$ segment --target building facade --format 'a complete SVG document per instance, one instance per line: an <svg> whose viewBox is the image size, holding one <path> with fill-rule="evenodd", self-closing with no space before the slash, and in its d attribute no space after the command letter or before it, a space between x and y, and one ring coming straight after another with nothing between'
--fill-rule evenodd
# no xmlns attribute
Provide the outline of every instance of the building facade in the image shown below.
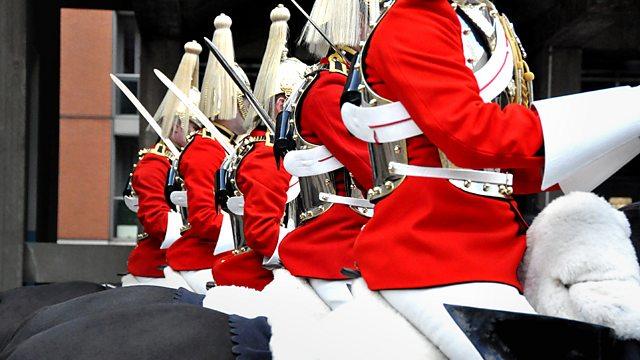
<svg viewBox="0 0 640 360"><path fill-rule="evenodd" d="M137 152L139 127L137 113L128 100L115 90L108 75L113 72L136 93L138 87L140 38L133 13L104 10L62 9L60 21L61 32L60 53L60 125L58 205L58 244L134 244L137 232L136 217L124 205L122 193Z"/></svg>

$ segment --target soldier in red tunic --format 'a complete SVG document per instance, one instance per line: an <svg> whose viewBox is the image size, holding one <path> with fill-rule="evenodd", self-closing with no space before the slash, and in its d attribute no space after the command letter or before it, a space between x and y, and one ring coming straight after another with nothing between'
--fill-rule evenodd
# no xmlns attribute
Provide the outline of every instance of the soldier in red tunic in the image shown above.
<svg viewBox="0 0 640 360"><path fill-rule="evenodd" d="M179 160L178 169L186 190L188 207L188 224L183 228L182 235L167 251L167 260L170 267L169 271L177 271L195 292L202 294L206 292L207 284L213 281L211 269L217 259L223 252L223 243L226 239L221 237L223 214L218 211L215 205L215 172L221 165L227 154L222 146L203 125L192 120L188 125L192 131L189 137L189 141ZM212 120L219 131L228 137L229 142L233 144L237 134L243 132L242 123L246 110L243 105L242 97L238 95L239 90L226 79L226 75L215 61L211 58L205 72L201 93L200 108ZM223 13L214 20L215 29L214 40L229 58L233 59L233 44L231 30L231 19ZM192 80L197 84L197 72L193 75Z"/></svg>
<svg viewBox="0 0 640 360"><path fill-rule="evenodd" d="M122 278L123 286L142 285L154 285L172 287L183 286L184 283L164 278L163 267L166 267L165 249L179 237L179 232L182 225L182 218L170 201L167 196L167 186L175 157L161 141L153 147L139 151L139 161L134 167L129 184L130 194L125 194L125 200L136 213L145 233L138 235L138 243L128 258L128 274ZM162 127L163 136L167 137L178 147L183 147L186 141L180 120L186 116L185 108L168 92L155 117ZM176 72L176 82L191 76L198 66L198 56L201 51L197 43L186 43L185 53ZM190 94L197 98L198 92L194 91ZM188 91L190 83L189 79L185 84Z"/></svg>
<svg viewBox="0 0 640 360"><path fill-rule="evenodd" d="M371 289L380 290L383 297L440 348L447 357L457 359L480 359L479 353L452 320L443 303L520 312L534 312L521 293L522 288L516 274L524 253L526 226L511 195L540 192L543 167L548 187L564 179L569 183L571 171L567 164L580 168L600 154L585 155L583 143L573 142L573 154L557 156L553 127L560 124L565 144L575 135L562 130L577 108L593 104L594 97L562 100L563 106L553 106L559 102L532 102L532 74L524 60L525 54L508 20L488 0L394 0L370 36L354 67L352 90L361 94L360 107L347 103L341 109L345 123L353 134L369 143L376 177L368 199L376 203L374 217L365 227L356 243L355 256L362 275ZM564 161L564 177L556 178L550 174L557 159ZM573 124L589 120L589 113L579 111L586 116ZM597 101L592 110L607 104Z"/></svg>
<svg viewBox="0 0 640 360"><path fill-rule="evenodd" d="M243 286L261 290L273 279L272 272L264 268L279 266L277 247L280 239L286 234L287 213L285 214L286 203L295 195L288 196L296 186L290 187L292 178L283 167L277 168L273 151L273 135L251 110L246 126L248 134L239 139L235 154L229 156L221 170L224 184L230 197L220 200L226 203L225 209L230 213L234 235L235 249L227 256L219 259L212 272L217 285L230 285ZM264 108L268 110L273 120L282 109L285 101L303 80L306 65L297 59L286 57L286 46L288 31L289 10L281 4L270 13L272 23L266 49L255 86L255 93ZM293 184L298 181L293 177Z"/></svg>
<svg viewBox="0 0 640 360"><path fill-rule="evenodd" d="M349 65L347 59L355 53L354 47L359 43L359 27L355 27L361 17L360 6L350 6L333 6L332 2L322 0L315 3L311 15L317 22L324 23L328 37L340 48L340 54L329 48L323 38L308 24L301 36L313 54L323 58L308 71L305 83L292 96L290 100L293 127L291 140L296 143L296 150L288 153L284 159L284 165L291 174L299 177L301 194L297 202L297 215L298 227L284 238L278 251L283 264L293 275L307 278L320 297L333 309L352 299L348 279L341 271L346 268L354 269L353 246L356 238L367 221L370 210L362 207L362 199L355 199L371 186L371 171L366 144L350 135L342 122L339 104Z"/></svg>
<svg viewBox="0 0 640 360"><path fill-rule="evenodd" d="M172 155L161 142L153 147L139 151L139 161L135 166L130 180L131 196L137 198L138 203L137 216L144 229L144 233L138 235L138 243L129 256L127 263L128 274L122 278L123 286L140 285L163 285L164 277L162 267L166 265L165 250L160 247L166 237L169 224L169 215L172 210L166 200L165 193L168 175L171 167ZM178 229L183 224L179 223Z"/></svg>

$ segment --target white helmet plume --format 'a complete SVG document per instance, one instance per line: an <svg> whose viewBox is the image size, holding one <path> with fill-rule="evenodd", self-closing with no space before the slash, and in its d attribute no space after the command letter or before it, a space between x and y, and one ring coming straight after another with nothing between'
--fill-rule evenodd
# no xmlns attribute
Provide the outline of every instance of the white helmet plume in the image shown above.
<svg viewBox="0 0 640 360"><path fill-rule="evenodd" d="M173 79L173 83L182 91L186 94L190 93L191 88L198 88L199 78L199 55L202 51L202 47L195 41L191 41L184 45L185 54L183 56ZM169 137L177 120L176 114L180 106L180 102L172 92L168 91L167 92L156 112L154 119L161 123L163 136ZM183 120L182 126L186 134L187 130L189 117L187 115Z"/></svg>

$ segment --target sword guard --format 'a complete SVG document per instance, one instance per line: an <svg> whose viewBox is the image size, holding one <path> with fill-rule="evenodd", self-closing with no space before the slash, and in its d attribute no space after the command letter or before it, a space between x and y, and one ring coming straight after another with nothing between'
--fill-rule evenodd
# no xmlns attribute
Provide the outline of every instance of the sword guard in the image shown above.
<svg viewBox="0 0 640 360"><path fill-rule="evenodd" d="M350 268L342 268L340 272L341 272L342 275L350 279L356 279L362 277L361 273L359 270Z"/></svg>

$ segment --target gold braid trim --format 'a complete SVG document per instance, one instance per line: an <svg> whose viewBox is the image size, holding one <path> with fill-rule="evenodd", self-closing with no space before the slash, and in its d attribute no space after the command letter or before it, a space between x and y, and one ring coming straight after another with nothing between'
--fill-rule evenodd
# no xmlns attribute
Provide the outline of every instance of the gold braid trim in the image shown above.
<svg viewBox="0 0 640 360"><path fill-rule="evenodd" d="M514 65L514 72L515 92L510 98L510 103L514 103L529 107L530 107L533 101L533 80L535 79L535 75L531 72L527 63L525 60L526 55L520 41L515 32L512 24L504 14L501 14L498 18L504 29L512 50Z"/></svg>

